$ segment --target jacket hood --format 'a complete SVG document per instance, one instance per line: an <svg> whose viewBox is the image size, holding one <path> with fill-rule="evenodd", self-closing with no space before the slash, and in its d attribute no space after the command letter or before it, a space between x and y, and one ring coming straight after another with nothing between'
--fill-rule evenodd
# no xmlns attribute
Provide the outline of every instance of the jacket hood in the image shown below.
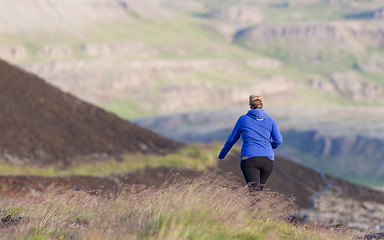
<svg viewBox="0 0 384 240"><path fill-rule="evenodd" d="M246 115L251 117L256 120L263 120L270 117L263 109L255 109L253 110L249 110L247 114Z"/></svg>

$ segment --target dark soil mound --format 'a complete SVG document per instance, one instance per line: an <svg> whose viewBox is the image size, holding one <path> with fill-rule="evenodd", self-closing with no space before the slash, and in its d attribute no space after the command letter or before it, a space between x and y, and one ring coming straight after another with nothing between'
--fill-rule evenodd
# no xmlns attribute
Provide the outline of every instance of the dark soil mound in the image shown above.
<svg viewBox="0 0 384 240"><path fill-rule="evenodd" d="M162 137L150 131L133 124L90 104L81 101L75 97L48 84L42 79L0 60L0 103L2 107L0 114L0 154L4 156L7 161L13 162L17 161L38 163L43 164L69 160L74 157L101 153L114 154L119 154L127 152L159 153L164 153L181 146L181 144Z"/></svg>

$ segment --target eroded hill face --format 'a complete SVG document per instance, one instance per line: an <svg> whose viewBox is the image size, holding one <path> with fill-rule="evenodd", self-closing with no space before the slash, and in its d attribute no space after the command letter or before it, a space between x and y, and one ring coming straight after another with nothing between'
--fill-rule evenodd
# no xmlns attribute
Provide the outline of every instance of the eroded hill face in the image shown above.
<svg viewBox="0 0 384 240"><path fill-rule="evenodd" d="M3 20L0 24L0 56L46 79L50 83L83 99L113 111L124 117L133 118L224 107L246 104L246 96L251 93L262 93L271 105L311 106L375 105L384 103L383 90L384 65L383 38L383 1L299 1L208 1L202 0L174 1L104 0L54 1L19 1L15 3L8 0L0 3L10 7L0 7Z"/></svg>
<svg viewBox="0 0 384 240"><path fill-rule="evenodd" d="M72 158L80 156L89 156L95 154L121 154L127 152L157 153L164 152L177 148L181 145L119 118L112 114L85 102L48 84L41 78L10 65L4 61L0 61L0 102L2 106L0 113L0 154L10 163L38 163L42 164L68 161Z"/></svg>

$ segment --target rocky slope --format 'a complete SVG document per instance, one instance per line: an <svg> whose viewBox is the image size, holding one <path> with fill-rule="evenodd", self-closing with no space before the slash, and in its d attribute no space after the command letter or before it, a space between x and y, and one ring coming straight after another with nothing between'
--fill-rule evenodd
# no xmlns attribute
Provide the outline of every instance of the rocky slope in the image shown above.
<svg viewBox="0 0 384 240"><path fill-rule="evenodd" d="M301 210L298 215L303 219L306 219L310 221L321 222L331 226L340 226L340 228L348 228L350 232L354 232L356 236L361 236L361 240L365 234L383 232L384 230L383 222L384 210L384 204L369 200L365 201L361 201L349 198L344 196L339 192L340 188L336 185L331 191L327 191L321 196L316 199L317 204L317 208L313 210Z"/></svg>
<svg viewBox="0 0 384 240"><path fill-rule="evenodd" d="M127 152L158 153L175 149L181 145L176 142L166 139L152 132L135 125L99 108L78 99L70 94L62 92L35 75L31 74L0 60L0 101L2 108L0 115L0 153L7 162L14 163L27 163L31 162L41 164L68 161L75 157L97 154L121 154Z"/></svg>
<svg viewBox="0 0 384 240"><path fill-rule="evenodd" d="M384 28L381 22L371 22L367 23L359 22L336 22L334 23L310 23L290 24L268 25L242 30L236 34L236 40L244 42L248 46L252 48L264 48L276 44L283 48L286 47L292 51L297 51L303 54L313 54L313 57L320 57L319 53L337 49L344 51L350 51L350 53L358 55L373 47L379 48L384 44L383 39L384 34L383 32ZM331 46L328 50L325 46ZM312 55L304 55L307 57Z"/></svg>

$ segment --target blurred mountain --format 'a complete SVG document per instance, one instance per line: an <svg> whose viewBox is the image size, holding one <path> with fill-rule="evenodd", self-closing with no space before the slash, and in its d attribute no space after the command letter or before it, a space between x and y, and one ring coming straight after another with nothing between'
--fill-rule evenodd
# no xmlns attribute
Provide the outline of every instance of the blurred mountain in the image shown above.
<svg viewBox="0 0 384 240"><path fill-rule="evenodd" d="M384 50L383 0L367 1L352 0L334 1L321 0L263 1L240 0L235 2L227 0L194 0L172 1L166 0L76 0L60 1L38 0L32 2L25 0L17 1L5 0L0 2L0 57L43 77L52 84L81 98L127 118L134 118L193 111L245 105L248 93L262 93L272 106L288 105L293 106L375 106L383 104Z"/></svg>

